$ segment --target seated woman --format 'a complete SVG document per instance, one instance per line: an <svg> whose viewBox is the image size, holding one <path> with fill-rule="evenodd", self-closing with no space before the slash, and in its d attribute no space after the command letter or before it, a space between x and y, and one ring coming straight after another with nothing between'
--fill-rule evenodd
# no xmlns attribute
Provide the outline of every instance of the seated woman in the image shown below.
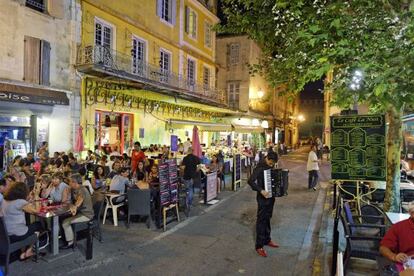
<svg viewBox="0 0 414 276"><path fill-rule="evenodd" d="M11 244L25 239L41 229L41 224L38 222L26 226L26 221L25 212L30 213L37 213L36 209L26 201L29 193L28 189L25 183L21 182L15 182L6 189L3 202L0 209L3 216ZM25 260L33 256L32 246L23 249L19 260Z"/></svg>
<svg viewBox="0 0 414 276"><path fill-rule="evenodd" d="M136 186L140 189L148 189L149 187L148 180L148 174L145 170L144 161L139 161L138 164L136 174L137 179Z"/></svg>
<svg viewBox="0 0 414 276"><path fill-rule="evenodd" d="M46 190L42 191L42 197L45 198L49 198L54 202L59 202L66 203L70 201L71 197L69 186L64 182L63 181L64 176L62 172L57 172L53 174L51 184Z"/></svg>
<svg viewBox="0 0 414 276"><path fill-rule="evenodd" d="M37 200L41 198L42 198L42 192L48 189L51 185L51 176L48 174L42 174L38 179L38 180L35 184L33 190L30 192L29 197L31 199Z"/></svg>
<svg viewBox="0 0 414 276"><path fill-rule="evenodd" d="M91 184L94 190L99 190L105 187L105 182L104 167L103 167L99 165L95 168L93 176L91 180Z"/></svg>

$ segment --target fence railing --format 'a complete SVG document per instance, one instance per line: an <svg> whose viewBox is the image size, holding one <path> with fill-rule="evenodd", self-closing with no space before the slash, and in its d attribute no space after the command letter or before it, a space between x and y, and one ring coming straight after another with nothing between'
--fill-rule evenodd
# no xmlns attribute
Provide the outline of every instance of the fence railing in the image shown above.
<svg viewBox="0 0 414 276"><path fill-rule="evenodd" d="M138 82L147 82L161 86L167 89L171 89L185 95L216 102L220 104L227 105L227 100L226 91L222 90L189 80L168 70L163 69L159 66L141 61L127 55L99 45L93 46L78 47L76 66L91 65L100 66L119 75L126 75L133 78Z"/></svg>

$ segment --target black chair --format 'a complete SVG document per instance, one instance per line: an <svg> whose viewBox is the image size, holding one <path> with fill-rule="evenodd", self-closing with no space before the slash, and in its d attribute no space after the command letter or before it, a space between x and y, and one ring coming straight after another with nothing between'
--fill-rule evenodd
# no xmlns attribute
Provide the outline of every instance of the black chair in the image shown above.
<svg viewBox="0 0 414 276"><path fill-rule="evenodd" d="M130 219L131 215L147 216L147 218L146 223L148 228L150 228L151 214L151 192L148 188L148 190L133 189L128 189L127 194L128 206L128 210L127 227L129 227L130 223Z"/></svg>
<svg viewBox="0 0 414 276"><path fill-rule="evenodd" d="M346 221L342 213L339 222L343 231L343 236L346 240L346 244L344 253L343 258L344 268L345 272L349 262L352 257L357 258L375 260L379 255L379 248L380 242L382 238L378 236L355 235L351 229L351 227Z"/></svg>
<svg viewBox="0 0 414 276"><path fill-rule="evenodd" d="M389 225L391 225L390 224L383 210L376 206L371 204L366 204L368 205L363 205L361 208L362 222L366 224Z"/></svg>
<svg viewBox="0 0 414 276"><path fill-rule="evenodd" d="M101 223L101 215L103 210L104 202L105 201L98 201L93 204L94 213L94 218L91 220L87 222L74 223L71 225L74 233L74 248L76 248L77 240L78 233L82 231L87 231L88 229L88 236L90 232L91 234L101 242L102 242L102 238Z"/></svg>
<svg viewBox="0 0 414 276"><path fill-rule="evenodd" d="M371 200L370 198L371 203L374 203L380 205L384 203L385 197L385 189L374 189L371 194Z"/></svg>
<svg viewBox="0 0 414 276"><path fill-rule="evenodd" d="M408 211L408 204L412 202L414 202L414 190L404 189L405 190L400 190L400 208L403 213L407 213Z"/></svg>
<svg viewBox="0 0 414 276"><path fill-rule="evenodd" d="M10 241L6 227L3 217L0 217L0 255L4 256L5 275L7 275L9 269L10 255L14 252L31 245L35 244L35 261L37 262L39 251L39 244L37 235L33 234L25 239L24 240L12 243Z"/></svg>
<svg viewBox="0 0 414 276"><path fill-rule="evenodd" d="M363 222L367 220L381 220L380 216L375 216L353 215L351 209L348 202L344 202L343 205L343 217L345 220L346 227L349 229L349 234L355 236L374 236L383 237L385 234L386 227L383 220L381 224L359 223L353 219L359 219Z"/></svg>

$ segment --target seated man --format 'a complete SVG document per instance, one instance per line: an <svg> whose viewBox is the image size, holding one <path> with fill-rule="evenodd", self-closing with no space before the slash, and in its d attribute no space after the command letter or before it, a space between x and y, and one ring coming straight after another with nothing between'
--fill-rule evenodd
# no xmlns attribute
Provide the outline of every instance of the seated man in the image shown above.
<svg viewBox="0 0 414 276"><path fill-rule="evenodd" d="M112 191L117 192L121 194L120 196L113 199L113 203L116 204L120 203L124 201L126 197L122 194L125 194L126 186L130 187L134 186L130 183L128 176L129 176L129 170L126 168L121 168L118 175L115 175L110 184L110 191Z"/></svg>
<svg viewBox="0 0 414 276"><path fill-rule="evenodd" d="M92 199L86 187L82 186L82 178L80 174L73 174L70 178L70 182L69 184L74 196L73 201L73 205L71 205L70 209L72 216L63 220L62 227L64 231L67 245L62 247L62 249L73 248L73 243L74 235L73 230L71 224L75 223L86 222L90 221L94 216L94 212L92 203Z"/></svg>
<svg viewBox="0 0 414 276"><path fill-rule="evenodd" d="M408 208L410 216L408 219L404 220L392 225L384 237L381 242L380 248L380 252L383 256L392 261L397 263L397 266L401 272L402 268L401 264L407 261L410 256L414 256L414 203L411 203Z"/></svg>

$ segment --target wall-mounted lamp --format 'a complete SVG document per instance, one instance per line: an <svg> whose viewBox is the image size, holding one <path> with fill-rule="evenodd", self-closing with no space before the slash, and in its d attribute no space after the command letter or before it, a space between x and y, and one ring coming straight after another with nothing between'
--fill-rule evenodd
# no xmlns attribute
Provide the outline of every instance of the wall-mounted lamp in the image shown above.
<svg viewBox="0 0 414 276"><path fill-rule="evenodd" d="M264 94L264 91L260 89L259 89L257 93L258 97L259 98L263 98Z"/></svg>

